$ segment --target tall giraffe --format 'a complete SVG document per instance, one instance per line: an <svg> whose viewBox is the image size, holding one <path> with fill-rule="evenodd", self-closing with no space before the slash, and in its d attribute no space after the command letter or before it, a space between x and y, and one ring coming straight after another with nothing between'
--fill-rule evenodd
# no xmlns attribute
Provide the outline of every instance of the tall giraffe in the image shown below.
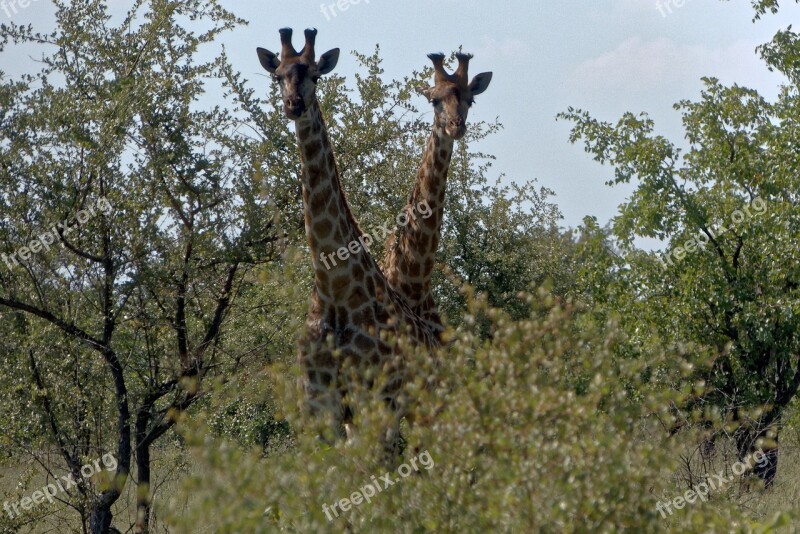
<svg viewBox="0 0 800 534"><path fill-rule="evenodd" d="M440 237L444 213L446 182L455 141L463 138L466 133L466 121L475 97L487 89L492 78L492 72L478 74L470 82L468 75L469 61L474 56L460 53L455 55L459 63L457 70L452 74L447 73L444 65L445 55L432 53L428 56L434 64L434 86L424 89L423 93L434 107L434 117L432 130L425 147L422 163L418 171L414 187L404 210L409 222L397 230L397 234L390 240L384 260L384 271L389 282L404 298L414 312L424 320L430 329L439 334L444 328L431 292L431 278ZM423 218L413 216L415 208L426 204L430 207L431 216Z"/></svg>
<svg viewBox="0 0 800 534"><path fill-rule="evenodd" d="M351 390L346 370L354 370L363 387L374 387L376 370L384 378L381 393L398 415L392 428L387 429L384 445L394 454L399 443L399 419L404 415L405 405L400 393L405 371L400 337L407 336L411 343L432 350L438 346L438 339L391 287L366 247L362 233L349 208L315 90L318 79L333 70L338 60L339 49L330 50L315 61L316 30L305 30L306 44L299 54L292 45L292 29L280 29L282 46L281 57L263 48L257 49L260 62L279 84L286 117L295 122L297 140L300 151L305 228L315 274L315 282L304 336L300 343L299 362L305 371L302 380L308 407L313 414L331 417L335 435L352 434L353 411L344 398ZM344 249L350 254L337 254Z"/></svg>

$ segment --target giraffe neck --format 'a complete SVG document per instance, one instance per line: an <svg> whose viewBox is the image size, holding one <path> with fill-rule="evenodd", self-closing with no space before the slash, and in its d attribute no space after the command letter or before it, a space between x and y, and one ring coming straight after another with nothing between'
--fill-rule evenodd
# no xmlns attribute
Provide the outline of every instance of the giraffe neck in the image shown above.
<svg viewBox="0 0 800 534"><path fill-rule="evenodd" d="M352 243L359 243L358 237L362 234L350 210L343 190L329 137L318 102L315 100L296 122L296 133L301 156L305 227L315 273L317 290L321 296L329 295L335 299L334 281L351 270L354 263L361 265L366 271L370 270L363 250L352 254ZM343 248L348 251L348 258L343 260L336 253Z"/></svg>
<svg viewBox="0 0 800 534"><path fill-rule="evenodd" d="M447 135L438 115L431 133L427 141L422 164L419 169L415 185L405 209L409 223L399 228L397 238L387 251L386 268L388 281L407 301L412 308L424 317L427 311L435 312L435 310L424 310L419 308L431 306L430 291L430 282L440 238L441 228L444 214L446 182L453 150L454 142L453 138ZM412 209L415 216L409 214Z"/></svg>

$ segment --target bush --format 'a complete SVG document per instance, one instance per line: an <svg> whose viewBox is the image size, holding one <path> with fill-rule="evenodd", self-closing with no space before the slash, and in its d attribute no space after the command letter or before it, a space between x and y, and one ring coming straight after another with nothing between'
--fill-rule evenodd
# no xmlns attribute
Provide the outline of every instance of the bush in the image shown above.
<svg viewBox="0 0 800 534"><path fill-rule="evenodd" d="M407 389L416 401L415 426L404 428L406 446L403 457L391 468L382 463L376 442L384 419L379 404L359 409L357 439L327 447L317 439L316 426L299 412L287 414L297 433L294 448L265 457L258 450L248 451L205 435L202 419L182 423L202 475L191 479L169 503L169 523L183 531L198 531L202 526L217 532L430 532L570 532L632 530L639 532L658 532L668 528L684 532L747 531L756 527L730 502L721 498L689 505L664 518L655 504L682 494L671 483L677 447L661 424L670 417L669 407L687 395L662 386L690 373L692 366L686 355L667 351L650 355L649 361L620 359L612 355L621 335L614 324L594 329L574 305L557 303L549 295L523 296L535 310L530 318L518 322L474 299L462 329L451 333L435 372L423 355L413 360L411 375L417 378ZM271 368L264 383L288 399L282 406L298 406L297 392L287 368ZM482 340L476 333L479 315L491 319L490 339ZM337 501L347 498L359 502L355 492L376 494L345 512ZM386 483L382 476L389 471L394 484L378 492L365 486ZM434 371L437 385L432 391L422 387L423 381Z"/></svg>

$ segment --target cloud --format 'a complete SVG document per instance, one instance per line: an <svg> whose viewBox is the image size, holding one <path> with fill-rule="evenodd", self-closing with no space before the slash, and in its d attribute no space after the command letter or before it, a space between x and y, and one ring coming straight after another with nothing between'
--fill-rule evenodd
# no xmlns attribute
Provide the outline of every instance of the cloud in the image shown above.
<svg viewBox="0 0 800 534"><path fill-rule="evenodd" d="M618 14L640 14L644 13L649 14L658 13L657 9L655 6L655 0L613 0L612 9Z"/></svg>
<svg viewBox="0 0 800 534"><path fill-rule="evenodd" d="M710 48L705 46L682 44L665 37L649 40L633 37L622 42L614 49L580 63L573 71L570 82L594 91L645 91L694 85L701 76L713 76L728 84L737 83L758 89L776 87L776 77L768 72L754 51L757 43L743 40L733 42L718 48Z"/></svg>
<svg viewBox="0 0 800 534"><path fill-rule="evenodd" d="M500 40L490 37L484 36L481 40L481 45L474 52L477 57L484 57L499 56L505 58L513 58L530 53L530 49L527 43L522 40L509 37Z"/></svg>

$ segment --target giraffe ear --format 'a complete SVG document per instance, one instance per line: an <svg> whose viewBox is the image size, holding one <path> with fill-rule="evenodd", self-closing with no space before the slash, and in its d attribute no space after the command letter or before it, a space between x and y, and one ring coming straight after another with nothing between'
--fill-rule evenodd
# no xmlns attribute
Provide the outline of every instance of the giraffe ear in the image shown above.
<svg viewBox="0 0 800 534"><path fill-rule="evenodd" d="M491 81L492 77L492 72L487 72L476 75L470 83L469 88L473 96L478 95L484 92L488 87Z"/></svg>
<svg viewBox="0 0 800 534"><path fill-rule="evenodd" d="M276 55L268 50L259 47L257 49L257 53L261 64L263 68L269 72L274 74L280 63Z"/></svg>
<svg viewBox="0 0 800 534"><path fill-rule="evenodd" d="M329 73L334 70L338 62L340 50L338 47L327 52L321 56L318 62L319 75L324 75Z"/></svg>

